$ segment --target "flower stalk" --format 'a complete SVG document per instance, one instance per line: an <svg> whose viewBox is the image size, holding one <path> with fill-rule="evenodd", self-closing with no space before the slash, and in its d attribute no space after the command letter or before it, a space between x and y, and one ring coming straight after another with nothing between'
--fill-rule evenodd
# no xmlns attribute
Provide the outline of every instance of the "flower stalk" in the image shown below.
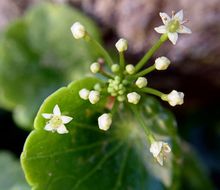
<svg viewBox="0 0 220 190"><path fill-rule="evenodd" d="M160 38L152 47L144 56L137 64L135 67L135 72L138 72L148 61L161 46L164 42L166 42L168 38L167 34L163 34Z"/></svg>

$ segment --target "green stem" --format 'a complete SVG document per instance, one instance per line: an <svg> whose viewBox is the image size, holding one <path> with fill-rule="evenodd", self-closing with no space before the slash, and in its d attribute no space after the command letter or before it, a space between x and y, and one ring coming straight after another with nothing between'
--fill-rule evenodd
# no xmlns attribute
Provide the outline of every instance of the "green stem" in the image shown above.
<svg viewBox="0 0 220 190"><path fill-rule="evenodd" d="M114 77L110 74L102 70L99 72L99 73L104 76L104 77L113 79Z"/></svg>
<svg viewBox="0 0 220 190"><path fill-rule="evenodd" d="M145 122L142 117L142 116L139 111L135 105L131 105L130 107L136 117L139 122L141 126L144 130L146 135L147 135L147 140L151 143L155 141L155 138L151 131L147 126L146 128Z"/></svg>
<svg viewBox="0 0 220 190"><path fill-rule="evenodd" d="M155 70L155 65L153 65L140 72L135 75L134 76L138 78L139 77L144 76L149 73Z"/></svg>
<svg viewBox="0 0 220 190"><path fill-rule="evenodd" d="M118 110L118 102L115 98L115 101L113 107L111 111L112 117L113 117Z"/></svg>
<svg viewBox="0 0 220 190"><path fill-rule="evenodd" d="M90 36L88 37L88 41L92 43L92 44L96 46L99 51L105 59L107 63L109 66L110 68L113 63L113 61L111 57L107 51L106 51L102 45Z"/></svg>
<svg viewBox="0 0 220 190"><path fill-rule="evenodd" d="M119 60L121 72L123 72L124 68L125 68L125 64L124 53L123 52L119 52L120 60Z"/></svg>
<svg viewBox="0 0 220 190"><path fill-rule="evenodd" d="M141 91L147 93L157 96L161 98L161 96L162 96L165 94L157 90L152 88L147 87L145 88L140 89Z"/></svg>
<svg viewBox="0 0 220 190"><path fill-rule="evenodd" d="M136 72L140 70L145 64L153 55L160 47L164 42L168 39L167 34L163 34L160 38L153 46L144 56L137 64L135 67Z"/></svg>

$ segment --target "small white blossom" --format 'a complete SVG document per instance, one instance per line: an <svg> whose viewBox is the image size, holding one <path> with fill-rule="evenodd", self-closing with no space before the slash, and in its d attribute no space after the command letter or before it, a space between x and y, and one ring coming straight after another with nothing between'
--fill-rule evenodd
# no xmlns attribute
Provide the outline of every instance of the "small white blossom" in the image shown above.
<svg viewBox="0 0 220 190"><path fill-rule="evenodd" d="M126 40L122 38L120 39L119 39L115 45L118 51L121 52L126 51L128 47L127 40Z"/></svg>
<svg viewBox="0 0 220 190"><path fill-rule="evenodd" d="M54 110L53 108L53 113L51 114L47 113L43 113L42 115L45 119L49 119L49 120L44 128L45 130L55 132L55 131L60 134L64 134L69 132L68 131L65 126L64 124L66 124L70 122L73 118L68 116L62 115L61 116L61 112L60 109L58 105L55 105Z"/></svg>
<svg viewBox="0 0 220 190"><path fill-rule="evenodd" d="M112 123L112 115L110 114L104 113L106 114L102 114L98 119L99 130L100 129L106 131L109 129Z"/></svg>
<svg viewBox="0 0 220 190"><path fill-rule="evenodd" d="M91 64L90 67L91 72L95 74L96 73L100 71L101 65L99 63L95 62Z"/></svg>
<svg viewBox="0 0 220 190"><path fill-rule="evenodd" d="M80 98L85 99L83 100L88 100L90 91L87 89L84 88L80 90L79 93Z"/></svg>
<svg viewBox="0 0 220 190"><path fill-rule="evenodd" d="M126 65L125 69L127 73L131 75L132 73L133 75L135 71L135 67L131 64L127 64L129 65Z"/></svg>
<svg viewBox="0 0 220 190"><path fill-rule="evenodd" d="M77 39L84 38L86 34L86 31L84 26L79 22L75 22L71 27L71 31L75 39Z"/></svg>
<svg viewBox="0 0 220 190"><path fill-rule="evenodd" d="M183 25L186 21L183 20L183 10L181 10L175 14L174 13L173 11L171 19L170 16L165 13L160 13L160 16L162 20L164 25L160 26L155 28L156 32L160 33L162 34L167 33L169 40L175 45L177 41L178 37L178 33L183 33L190 34L191 32L191 30Z"/></svg>
<svg viewBox="0 0 220 190"><path fill-rule="evenodd" d="M142 88L146 86L148 82L146 78L144 77L139 77L136 81L136 83L135 83L138 88Z"/></svg>
<svg viewBox="0 0 220 190"><path fill-rule="evenodd" d="M182 92L177 92L176 90L172 90L170 93L161 97L163 100L168 101L168 102L171 106L182 105L184 102L184 93Z"/></svg>
<svg viewBox="0 0 220 190"><path fill-rule="evenodd" d="M163 56L164 57L160 57L155 60L155 68L158 70L166 70L170 64L171 63L169 59L168 58Z"/></svg>
<svg viewBox="0 0 220 190"><path fill-rule="evenodd" d="M91 92L90 90L89 96L89 100L91 104L96 104L100 99L100 92L93 90Z"/></svg>
<svg viewBox="0 0 220 190"><path fill-rule="evenodd" d="M128 102L134 104L138 104L138 102L139 102L141 97L138 93L134 92L130 92L132 93L128 93L127 96Z"/></svg>
<svg viewBox="0 0 220 190"><path fill-rule="evenodd" d="M168 144L161 141L156 141L152 143L150 147L150 151L153 155L153 156L162 167L163 165L164 159L165 159L167 155L171 152L171 149L169 145Z"/></svg>

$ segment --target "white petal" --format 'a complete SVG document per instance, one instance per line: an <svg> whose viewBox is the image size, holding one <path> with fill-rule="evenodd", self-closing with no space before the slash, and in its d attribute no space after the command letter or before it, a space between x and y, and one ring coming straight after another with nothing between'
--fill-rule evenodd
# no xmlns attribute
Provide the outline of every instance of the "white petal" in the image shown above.
<svg viewBox="0 0 220 190"><path fill-rule="evenodd" d="M61 116L61 117L63 124L66 124L70 122L73 118L68 116Z"/></svg>
<svg viewBox="0 0 220 190"><path fill-rule="evenodd" d="M163 166L163 155L161 154L160 156L159 154L156 158L157 162L162 166Z"/></svg>
<svg viewBox="0 0 220 190"><path fill-rule="evenodd" d="M60 116L61 114L61 113L60 109L58 105L55 105L54 109L53 110L53 114L56 115Z"/></svg>
<svg viewBox="0 0 220 190"><path fill-rule="evenodd" d="M183 21L183 10L181 10L175 14L174 18L180 20L178 21Z"/></svg>
<svg viewBox="0 0 220 190"><path fill-rule="evenodd" d="M48 124L43 128L47 131L53 131L54 129L50 126L52 125Z"/></svg>
<svg viewBox="0 0 220 190"><path fill-rule="evenodd" d="M43 113L42 116L46 119L51 119L53 115L54 114Z"/></svg>
<svg viewBox="0 0 220 190"><path fill-rule="evenodd" d="M175 45L177 41L178 37L178 34L176 33L168 33L168 37L171 42Z"/></svg>
<svg viewBox="0 0 220 190"><path fill-rule="evenodd" d="M163 12L159 13L160 16L164 24L167 25L168 23L171 19L169 15L165 13L161 13Z"/></svg>
<svg viewBox="0 0 220 190"><path fill-rule="evenodd" d="M164 143L163 146L163 151L166 153L170 153L171 151L171 150L170 146L166 143Z"/></svg>
<svg viewBox="0 0 220 190"><path fill-rule="evenodd" d="M155 141L155 142L151 144L150 148L150 152L152 153L154 157L156 157L160 154L163 144L163 142L159 141Z"/></svg>
<svg viewBox="0 0 220 190"><path fill-rule="evenodd" d="M64 125L62 125L56 129L58 130L56 131L60 134L64 134L69 132L68 131Z"/></svg>
<svg viewBox="0 0 220 190"><path fill-rule="evenodd" d="M163 26L155 27L154 29L155 31L161 34L163 34L167 32L166 27L165 25L161 25Z"/></svg>
<svg viewBox="0 0 220 190"><path fill-rule="evenodd" d="M189 29L189 28L182 25L181 25L177 32L180 33L184 33L189 34L193 32Z"/></svg>

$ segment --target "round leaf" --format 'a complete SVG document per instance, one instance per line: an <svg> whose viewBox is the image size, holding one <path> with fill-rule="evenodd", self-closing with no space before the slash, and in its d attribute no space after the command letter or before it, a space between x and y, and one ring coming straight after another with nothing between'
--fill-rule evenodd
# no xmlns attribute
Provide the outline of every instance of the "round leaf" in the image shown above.
<svg viewBox="0 0 220 190"><path fill-rule="evenodd" d="M161 175L169 175L166 179L162 179L165 184L169 186L170 175L167 171L170 167L163 168L157 164L149 153L149 148L143 130L139 125L131 113L125 108L118 112L109 131L105 132L98 129L97 122L98 116L105 112L103 102L96 105L92 105L87 101L80 99L78 93L80 89L84 88L91 89L97 83L97 79L90 78L75 82L67 87L60 89L45 100L35 120L35 130L31 133L26 142L21 158L26 177L30 185L36 190L46 189L50 190L67 189L77 189L81 190L94 189L99 190L130 189L134 190L147 189L152 185L151 182L157 183L148 170L152 169L151 165L155 165ZM64 135L48 132L43 129L46 123L45 119L42 117L42 113L51 113L56 103L60 108L63 114L74 118L66 127L70 132ZM158 189L162 187L157 181Z"/></svg>

